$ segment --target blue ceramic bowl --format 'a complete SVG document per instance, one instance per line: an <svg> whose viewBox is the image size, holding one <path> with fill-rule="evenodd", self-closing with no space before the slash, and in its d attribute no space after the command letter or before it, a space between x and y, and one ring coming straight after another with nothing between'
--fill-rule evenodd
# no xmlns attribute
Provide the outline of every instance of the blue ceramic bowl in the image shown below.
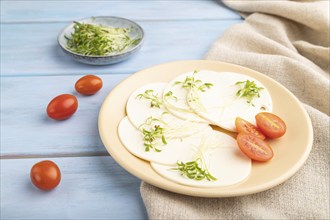
<svg viewBox="0 0 330 220"><path fill-rule="evenodd" d="M64 52L66 54L75 60L82 63L94 65L105 65L117 63L127 59L132 55L136 53L141 47L143 43L144 39L144 32L141 26L134 22L130 20L124 18L108 16L103 16L99 17L93 17L85 19L80 20L77 22L84 23L106 26L125 28L129 28L132 30L127 34L133 39L137 38L141 39L138 44L130 46L123 51L119 53L111 55L99 56L94 56L84 55L74 52L70 51L67 47L67 40L64 36L70 37L72 32L74 31L73 27L74 23L71 24L64 28L58 37L58 42L60 46Z"/></svg>

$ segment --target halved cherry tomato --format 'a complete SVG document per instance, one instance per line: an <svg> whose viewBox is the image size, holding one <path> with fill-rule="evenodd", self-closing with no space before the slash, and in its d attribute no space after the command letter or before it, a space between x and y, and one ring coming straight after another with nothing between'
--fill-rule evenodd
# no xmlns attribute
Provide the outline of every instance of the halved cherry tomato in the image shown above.
<svg viewBox="0 0 330 220"><path fill-rule="evenodd" d="M49 160L45 160L37 163L31 168L30 175L31 180L34 185L38 188L42 190L51 190L57 186L60 182L61 178L61 174L60 170L57 165L53 162Z"/></svg>
<svg viewBox="0 0 330 220"><path fill-rule="evenodd" d="M260 139L264 140L266 138L264 134L255 126L251 123L239 117L237 117L235 121L235 125L238 133L245 133L250 134Z"/></svg>
<svg viewBox="0 0 330 220"><path fill-rule="evenodd" d="M103 84L102 79L94 75L87 75L85 76L84 76L77 81L75 85L75 88L77 92L83 95L92 95L96 93L102 88Z"/></svg>
<svg viewBox="0 0 330 220"><path fill-rule="evenodd" d="M261 112L255 116L256 120L256 123L258 127L267 137L272 138L278 138L284 135L286 131L286 125L283 120L274 114L267 112Z"/></svg>
<svg viewBox="0 0 330 220"><path fill-rule="evenodd" d="M68 94L63 94L56 97L48 104L47 109L47 113L50 118L57 120L63 120L68 118L72 116L76 111L78 107L78 102L76 97L72 95Z"/></svg>
<svg viewBox="0 0 330 220"><path fill-rule="evenodd" d="M272 149L269 144L262 140L252 135L244 133L239 133L237 137L237 142L239 147L243 153L253 160L263 162L270 160L273 156L273 152Z"/></svg>

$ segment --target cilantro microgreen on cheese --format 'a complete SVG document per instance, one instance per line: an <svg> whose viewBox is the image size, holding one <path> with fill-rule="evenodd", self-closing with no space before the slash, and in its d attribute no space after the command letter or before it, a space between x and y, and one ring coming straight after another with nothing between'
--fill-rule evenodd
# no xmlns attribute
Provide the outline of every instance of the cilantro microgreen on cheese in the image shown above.
<svg viewBox="0 0 330 220"><path fill-rule="evenodd" d="M176 101L179 99L175 96L174 96L172 91L168 91L165 95L164 93L164 99L168 100L172 99L172 100Z"/></svg>
<svg viewBox="0 0 330 220"><path fill-rule="evenodd" d="M176 85L180 85L184 88L191 90L195 90L203 92L205 92L205 91L213 86L213 84L209 83L204 83L200 80L199 79L195 79L194 76L199 71L195 70L192 75L193 76L187 76L186 78L183 82L179 81L177 81L173 84Z"/></svg>
<svg viewBox="0 0 330 220"><path fill-rule="evenodd" d="M257 87L257 86L254 81L247 80L245 81L240 81L235 83L235 85L239 86L241 88L236 92L236 96L239 98L245 98L247 99L247 103L251 104L253 106L252 100L257 97L258 97L259 99L260 95L259 91L265 88L260 87Z"/></svg>
<svg viewBox="0 0 330 220"><path fill-rule="evenodd" d="M144 93L140 94L137 95L137 98L144 98L148 100L150 100L150 107L153 108L153 107L160 108L162 104L162 102L158 96L158 94L154 94L154 91L152 90L146 90Z"/></svg>
<svg viewBox="0 0 330 220"><path fill-rule="evenodd" d="M145 147L145 151L150 151L150 149L154 149L156 152L160 152L162 150L156 147L162 143L167 145L164 132L166 124L165 122L159 119L151 117L149 117L146 121L146 122L142 124L139 128L143 136L144 145Z"/></svg>
<svg viewBox="0 0 330 220"><path fill-rule="evenodd" d="M200 180L207 179L205 180L211 181L217 180L218 179L213 176L212 176L206 167L202 158L197 158L196 160L184 163L185 162L179 161L177 163L178 168L173 168L180 171L181 175L188 177L189 179Z"/></svg>

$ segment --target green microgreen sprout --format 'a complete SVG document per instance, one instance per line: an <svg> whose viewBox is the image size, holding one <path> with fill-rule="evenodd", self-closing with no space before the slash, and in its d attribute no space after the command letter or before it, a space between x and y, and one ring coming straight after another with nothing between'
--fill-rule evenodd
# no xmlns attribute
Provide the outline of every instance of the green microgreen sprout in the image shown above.
<svg viewBox="0 0 330 220"><path fill-rule="evenodd" d="M157 152L161 152L161 151L157 146L162 143L167 145L167 143L164 132L166 123L163 121L159 119L151 117L149 117L146 121L146 122L142 124L138 129L142 132L145 149L147 152L151 149L155 150Z"/></svg>
<svg viewBox="0 0 330 220"><path fill-rule="evenodd" d="M67 40L67 47L70 51L84 55L95 56L99 56L110 55L115 54L121 52L130 46L137 45L141 39L137 38L133 39L127 35L130 31L130 28L116 28L107 26L107 27L99 25L88 24L76 22L74 22L74 31L70 37L66 36L65 37Z"/></svg>
<svg viewBox="0 0 330 220"><path fill-rule="evenodd" d="M171 99L175 101L176 101L179 99L175 96L174 96L172 91L168 91L168 92L164 94L164 99L168 100Z"/></svg>
<svg viewBox="0 0 330 220"><path fill-rule="evenodd" d="M177 166L176 168L172 168L172 170L176 170L180 172L181 175L190 179L196 180L199 181L201 180L214 181L218 179L212 175L208 169L203 156L203 152L204 152L209 149L213 149L217 148L219 144L218 142L214 143L208 136L204 136L202 141L201 143L196 150L195 160L189 161L190 162L177 161Z"/></svg>
<svg viewBox="0 0 330 220"><path fill-rule="evenodd" d="M153 92L155 91L152 90L147 90L142 94L137 95L137 99L138 97L139 99L144 98L151 101L150 103L150 107L153 108L153 107L160 108L162 104L162 102L158 96L158 94L154 94Z"/></svg>
<svg viewBox="0 0 330 220"><path fill-rule="evenodd" d="M195 90L203 92L205 92L205 91L213 86L213 84L209 83L203 83L201 80L197 79L197 81L194 77L195 74L199 72L196 69L191 76L187 76L185 80L186 81L180 82L182 81L177 81L173 84L176 85L182 85L182 87L191 90Z"/></svg>
<svg viewBox="0 0 330 220"><path fill-rule="evenodd" d="M196 160L184 163L185 162L179 161L177 163L177 168L173 168L173 170L179 170L182 176L185 176L189 178L190 179L198 180L199 181L205 179L209 181L213 181L217 180L208 170L202 158L203 157L198 157Z"/></svg>
<svg viewBox="0 0 330 220"><path fill-rule="evenodd" d="M265 88L261 87L257 87L257 86L254 81L247 80L245 81L240 81L235 83L235 85L240 86L240 89L236 92L236 96L239 98L241 98L242 97L247 99L247 103L252 105L253 106L252 100L257 97L258 97L259 99L260 95L259 91Z"/></svg>

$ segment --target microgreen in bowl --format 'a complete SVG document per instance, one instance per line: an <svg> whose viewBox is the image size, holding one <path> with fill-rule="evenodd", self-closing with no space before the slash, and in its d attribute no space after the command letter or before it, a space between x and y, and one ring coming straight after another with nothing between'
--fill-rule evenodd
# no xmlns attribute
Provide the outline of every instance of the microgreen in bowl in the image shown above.
<svg viewBox="0 0 330 220"><path fill-rule="evenodd" d="M62 30L58 37L58 42L63 52L74 60L78 62L93 65L107 65L122 62L138 52L141 47L142 47L144 39L144 30L140 25L133 21L125 18L110 16L99 16L95 17L92 17L79 20L70 24Z"/></svg>
<svg viewBox="0 0 330 220"><path fill-rule="evenodd" d="M132 38L128 35L131 30L128 28L118 28L107 26L88 24L86 23L74 22L73 31L70 36L64 36L67 40L67 49L73 52L84 55L93 56L104 56L108 55L117 54L124 51L128 47L136 45L140 42L141 38Z"/></svg>

